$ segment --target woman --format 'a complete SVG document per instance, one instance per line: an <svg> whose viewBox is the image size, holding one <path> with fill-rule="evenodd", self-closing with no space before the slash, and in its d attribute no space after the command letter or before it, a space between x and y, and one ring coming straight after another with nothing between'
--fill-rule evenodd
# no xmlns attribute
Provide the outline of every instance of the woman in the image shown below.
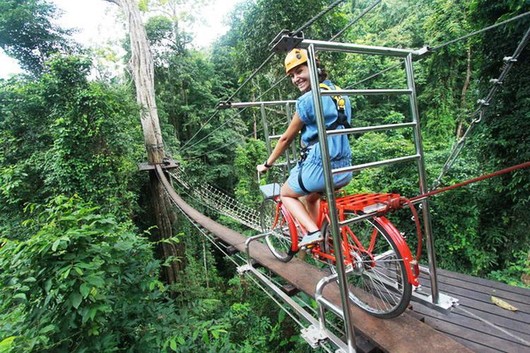
<svg viewBox="0 0 530 353"><path fill-rule="evenodd" d="M302 156L300 161L291 171L288 179L281 189L281 200L288 210L308 232L299 244L301 248L323 240L322 235L316 224L319 208L320 193L326 189L320 148L314 103L312 98L307 53L306 49L294 49L286 55L285 64L286 73L290 76L292 83L304 94L296 100L296 111L287 130L283 133L271 154L263 164L257 166L258 173L266 172L283 153L301 131ZM336 135L328 137L328 145L332 169L351 166L351 152L347 135ZM340 114L335 101L331 96L322 96L322 104L326 126L330 129L343 129L345 125L351 123L351 106L348 97L343 97L345 105L344 111L347 122L337 123ZM337 88L327 78L326 72L317 59L317 68L321 87L332 90ZM348 184L352 177L352 172L346 173L334 174L333 179L336 190ZM300 200L304 196L306 205Z"/></svg>

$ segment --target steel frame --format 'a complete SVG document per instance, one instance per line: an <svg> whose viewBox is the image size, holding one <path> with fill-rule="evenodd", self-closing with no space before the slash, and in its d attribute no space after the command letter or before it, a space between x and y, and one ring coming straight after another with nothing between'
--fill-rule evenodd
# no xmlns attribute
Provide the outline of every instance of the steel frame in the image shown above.
<svg viewBox="0 0 530 353"><path fill-rule="evenodd" d="M416 161L419 178L419 194L428 193L423 148L413 69L413 56L422 52L412 50L360 45L348 43L338 43L303 39L297 46L308 50L309 57L308 64L310 74L311 88L316 114L318 130L318 138L321 148L326 188L326 195L329 204L330 222L337 258L341 257L339 222L335 205L335 195L332 176L334 174L411 161ZM402 59L405 67L406 89L392 89L332 90L320 91L316 62L316 51L329 51L353 53L364 55L373 55L392 56ZM409 97L409 103L411 122L327 131L325 125L322 104L322 97L327 95L405 95ZM415 154L391 159L375 161L343 168L332 169L327 141L327 136L342 134L359 134L374 131L382 131L402 128L412 128L415 148ZM419 287L413 291L413 298L442 311L449 309L457 304L458 300L450 297L439 292L436 270L436 260L428 198L418 200L422 207L428 259L428 268L422 267L421 271L429 276L431 287L430 295L426 293ZM341 295L343 317L345 322L348 352L355 352L355 337L350 315L348 295L346 284L344 263L337 261L337 270L335 275L323 279L316 290L317 300L321 309L321 321L323 316L323 305L335 312L339 310L325 301L322 296L318 294L324 285L336 279L339 284ZM262 120L264 124L265 135L268 151L272 151L271 140L279 136L269 136L264 105L285 104L288 112L288 121L290 121L288 106L295 101L278 101L231 103L231 108L237 108L257 106L261 107ZM288 164L292 163L288 157Z"/></svg>

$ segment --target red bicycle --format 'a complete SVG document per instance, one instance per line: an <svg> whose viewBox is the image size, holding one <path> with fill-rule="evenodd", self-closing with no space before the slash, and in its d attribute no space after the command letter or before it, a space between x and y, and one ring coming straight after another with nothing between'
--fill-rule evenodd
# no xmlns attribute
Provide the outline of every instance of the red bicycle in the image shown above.
<svg viewBox="0 0 530 353"><path fill-rule="evenodd" d="M400 199L398 194L371 194L367 193L336 197L336 201L343 258L350 300L360 308L377 317L384 318L392 318L401 314L408 306L412 293L412 286L419 286L417 264L402 235L386 217L379 215L378 210L385 208L391 200ZM283 205L279 196L280 184L274 183L259 187L265 197L261 207L260 220L267 245L276 258L284 262L289 262L299 250L298 243L307 232ZM323 241L305 250L318 262L326 264L334 272L337 259L335 255L331 230L328 204L326 200L321 199L318 223L324 237Z"/></svg>

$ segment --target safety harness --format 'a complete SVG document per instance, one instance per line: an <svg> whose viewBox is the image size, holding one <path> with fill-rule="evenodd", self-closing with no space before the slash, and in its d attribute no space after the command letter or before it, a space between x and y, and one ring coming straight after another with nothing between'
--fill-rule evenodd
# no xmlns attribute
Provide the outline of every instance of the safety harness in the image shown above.
<svg viewBox="0 0 530 353"><path fill-rule="evenodd" d="M333 95L332 98L334 102L338 112L338 117L335 122L333 122L330 126L326 127L326 130L335 130L338 126L343 125L346 129L351 127L347 119L347 116L345 112L345 105L346 103L344 97L339 95ZM332 90L329 86L324 83L320 83L320 88L326 90ZM335 86L337 90L340 90L339 86Z"/></svg>
<svg viewBox="0 0 530 353"><path fill-rule="evenodd" d="M343 96L338 95L334 95L330 98L332 98L337 110L338 114L337 118L330 126L326 126L326 130L334 130L340 126L344 126L344 128L349 128L351 127L347 119L345 108L346 102ZM318 136L315 136L309 143L307 146L302 148L300 152L300 163L302 163L307 157L311 148L314 144L318 142ZM302 175L302 170L303 164L301 164L298 176L298 182L301 189L307 193L311 193L305 187L303 182ZM330 87L324 83L320 83L320 88L324 90L331 90L331 87ZM334 86L339 90L341 89L337 86Z"/></svg>
<svg viewBox="0 0 530 353"><path fill-rule="evenodd" d="M330 126L326 126L326 130L334 130L340 126L344 126L344 128L349 128L351 127L348 121L345 109L346 102L343 96L338 95L334 95L330 97L332 98L337 110L338 114L337 118ZM301 161L305 160L308 152L312 145L318 142L318 136L316 136L309 141L308 145L301 150ZM324 83L320 83L320 88L324 90L332 90L329 86ZM341 89L337 86L334 86L339 90Z"/></svg>

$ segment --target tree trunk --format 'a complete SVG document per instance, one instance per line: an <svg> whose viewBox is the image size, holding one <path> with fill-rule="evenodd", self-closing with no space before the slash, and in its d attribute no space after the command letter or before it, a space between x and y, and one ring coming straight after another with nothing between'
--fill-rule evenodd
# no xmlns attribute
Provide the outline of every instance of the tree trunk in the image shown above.
<svg viewBox="0 0 530 353"><path fill-rule="evenodd" d="M122 9L128 22L131 48L131 56L130 67L136 88L137 101L141 108L140 118L144 135L144 140L147 152L149 164L159 164L163 162L164 156L164 148L155 99L154 78L154 66L152 56L139 9L137 0L105 0L119 5ZM168 283L174 283L178 277L178 273L184 263L178 260L184 258L184 251L183 244L176 244L162 240L172 238L176 215L170 203L165 196L163 186L159 181L154 171L150 171L150 202L152 214L158 227L152 231L153 240L157 241L159 258L171 259L169 266L164 267L165 271L164 277Z"/></svg>

